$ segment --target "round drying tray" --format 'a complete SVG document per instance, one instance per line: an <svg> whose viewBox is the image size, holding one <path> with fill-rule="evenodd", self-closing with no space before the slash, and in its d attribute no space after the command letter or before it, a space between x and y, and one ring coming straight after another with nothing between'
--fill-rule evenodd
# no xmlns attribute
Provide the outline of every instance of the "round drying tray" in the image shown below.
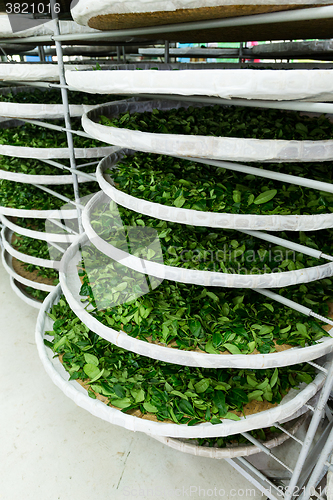
<svg viewBox="0 0 333 500"><path fill-rule="evenodd" d="M3 102L0 101L0 115L5 117L18 118L22 118L38 120L43 119L61 119L64 117L63 104L43 104L25 103ZM79 117L96 106L90 105L69 105L70 113L70 117Z"/></svg>
<svg viewBox="0 0 333 500"><path fill-rule="evenodd" d="M11 63L0 63L0 81L17 81L21 82L38 81L59 81L59 69L57 63L19 63L15 62ZM92 69L92 65L70 64L66 64L65 69L81 70Z"/></svg>
<svg viewBox="0 0 333 500"><path fill-rule="evenodd" d="M286 366L310 361L333 351L333 339L326 337L314 345L302 348L296 347L273 353L265 354L238 355L226 354L210 354L201 352L187 351L151 343L134 338L122 331L118 331L101 323L86 309L88 303L82 303L82 298L79 294L82 285L78 273L77 267L82 260L81 249L90 241L85 234L80 236L66 251L61 262L59 278L63 292L71 308L83 323L98 335L110 342L122 348L150 358L181 365L215 368L231 367L257 369Z"/></svg>
<svg viewBox="0 0 333 500"><path fill-rule="evenodd" d="M27 304L32 307L37 309L41 309L43 303L35 299L26 292L18 281L16 281L11 275L10 277L10 284L12 289L17 296Z"/></svg>
<svg viewBox="0 0 333 500"><path fill-rule="evenodd" d="M112 153L111 155L102 159L97 168L96 173L97 180L102 190L113 200L118 204L136 212L163 220L189 225L230 229L262 230L279 231L307 231L331 228L333 224L333 213L310 215L270 215L238 214L211 212L175 207L137 198L117 189L112 183L112 179L104 172L109 169L117 169L117 164L126 155L131 155L135 151L128 149L123 149Z"/></svg>
<svg viewBox="0 0 333 500"><path fill-rule="evenodd" d="M73 178L71 174L63 175L33 175L27 174L8 171L0 168L0 179L3 179L11 181L34 185L66 185L73 184ZM84 176L78 175L78 182L80 183L92 181Z"/></svg>
<svg viewBox="0 0 333 500"><path fill-rule="evenodd" d="M4 102L0 101L0 116L4 117L15 118L46 119L52 119L63 118L63 104L50 104L26 103ZM26 93L32 93L37 89L34 87L20 86L22 87L7 87L0 89L0 95L15 94L23 92ZM69 105L71 117L80 117L84 113L95 107L90 105ZM50 89L40 88L41 91L47 92Z"/></svg>
<svg viewBox="0 0 333 500"><path fill-rule="evenodd" d="M77 218L77 209L63 210L38 210L20 209L9 207L4 207L0 205L0 216L29 218L46 219L50 218L57 219L73 219ZM55 238L51 241L57 241Z"/></svg>
<svg viewBox="0 0 333 500"><path fill-rule="evenodd" d="M15 249L12 245L13 231L5 227L2 230L1 234L3 245L5 250L11 257L15 258L20 261L25 263L47 268L59 270L60 265L60 261L49 260L35 257L21 252Z"/></svg>
<svg viewBox="0 0 333 500"><path fill-rule="evenodd" d="M41 290L44 292L51 292L55 289L55 285L46 285L45 283L41 283L25 278L16 272L13 265L12 257L6 250L2 250L2 262L3 266L9 275L17 281L19 281L23 285L28 286L37 290Z"/></svg>
<svg viewBox="0 0 333 500"><path fill-rule="evenodd" d="M239 457L250 456L261 452L262 450L258 447L254 445L234 444L224 448L201 446L194 443L188 440L182 439L178 439L167 437L150 435L150 437L169 447L181 452L193 455L207 458L218 459L234 458ZM282 444L289 439L291 433L292 437L298 430L304 422L307 416L306 413L300 417L290 421L284 426L290 435L284 433L276 434L268 440L260 442L268 449L272 449Z"/></svg>
<svg viewBox="0 0 333 500"><path fill-rule="evenodd" d="M51 233L43 232L23 227L10 220L5 216L0 214L0 222L6 227L12 231L19 234L23 236L48 242L65 243L71 244L76 238L78 236L76 235L65 232L65 230L61 233ZM52 223L52 216L47 219ZM54 217L55 220L58 217Z"/></svg>
<svg viewBox="0 0 333 500"><path fill-rule="evenodd" d="M44 159L70 158L70 152L69 148L41 148L33 147L15 146L4 144L0 144L0 155L10 156L23 158ZM109 146L109 147L79 148L74 148L75 158L81 158L85 159L106 157L105 156L113 153L115 148ZM32 178L32 176L27 175L27 177ZM53 177L52 175L47 177Z"/></svg>
<svg viewBox="0 0 333 500"><path fill-rule="evenodd" d="M130 33L150 39L170 40L188 42L230 42L248 40L275 40L315 38L330 38L331 34L330 25L330 18L283 22L273 16L269 22L263 24L254 20L247 23L242 21L229 23L219 29L215 23L211 26L204 26L200 29L197 22L244 16L250 16L307 7L308 1L295 0L291 3L285 0L280 1L278 5L266 1L246 0L241 2L237 0L195 0L190 2L186 0L165 1L143 0L138 2L131 0L120 1L112 0L98 0L94 2L87 0L72 3L71 8L73 19L78 23L102 30L116 30L131 29ZM170 30L169 24L176 24L176 30ZM185 28L179 23L191 23ZM147 30L141 28L148 27L152 27ZM281 16L286 17L284 11Z"/></svg>
<svg viewBox="0 0 333 500"><path fill-rule="evenodd" d="M202 104L177 101L149 100L139 100L133 101L120 101L99 106L82 116L82 124L85 131L91 136L103 142L123 147L145 152L185 157L192 157L251 162L255 161L272 162L303 162L328 161L333 159L333 140L313 141L280 140L205 136L196 135L168 134L144 132L122 128L106 126L99 123L101 116L113 118L123 113L150 112L154 109L165 110L193 107L202 107Z"/></svg>
<svg viewBox="0 0 333 500"><path fill-rule="evenodd" d="M250 415L238 421L223 420L223 423L215 425L205 423L194 426L154 421L133 416L106 405L98 399L89 398L87 391L77 382L69 379L69 375L61 363L58 357L54 357L53 351L45 346L44 339L50 339L46 332L52 330L53 321L47 314L53 305L57 303L62 293L60 285L58 285L54 291L46 298L38 316L36 330L36 342L39 355L45 369L52 380L63 392L79 406L85 409L94 415L108 422L133 431L139 431L159 436L190 438L226 436L232 435L263 427L270 427L281 420L294 418L293 415L305 405L309 399L315 395L321 388L325 380L324 372L319 372L314 381L304 387L304 385L300 386L298 390L291 389L278 406L261 412ZM324 366L329 368L331 360Z"/></svg>
<svg viewBox="0 0 333 500"><path fill-rule="evenodd" d="M310 267L297 270L272 273L256 274L235 274L212 271L199 270L165 265L159 262L135 256L128 252L119 249L106 241L98 235L92 226L91 221L92 213L96 207L100 206L104 197L104 193L100 192L90 199L83 213L82 221L86 233L89 239L98 250L112 259L135 271L162 279L166 279L183 283L210 286L241 288L277 288L319 280L333 275L333 262L329 262L318 266Z"/></svg>
<svg viewBox="0 0 333 500"><path fill-rule="evenodd" d="M2 262L5 269L9 275L22 284L29 287L46 292L50 292L55 289L55 286L42 283L28 279L22 276L15 271L12 260L12 256L5 250L3 250L2 255Z"/></svg>
<svg viewBox="0 0 333 500"><path fill-rule="evenodd" d="M73 88L84 92L106 94L169 94L191 96L195 95L220 97L225 99L236 98L274 100L284 100L307 99L325 101L333 101L332 83L333 70L269 70L259 71L255 69L237 69L233 70L225 69L184 69L180 66L180 72L161 67L158 71L149 69L131 70L117 70L107 69L100 71L96 80L96 72L89 70L81 72L67 70L66 75L67 84Z"/></svg>

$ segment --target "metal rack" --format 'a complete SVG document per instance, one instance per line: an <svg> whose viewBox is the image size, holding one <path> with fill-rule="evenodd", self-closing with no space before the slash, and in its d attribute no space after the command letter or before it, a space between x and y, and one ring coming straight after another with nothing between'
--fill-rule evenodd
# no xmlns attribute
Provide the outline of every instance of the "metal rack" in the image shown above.
<svg viewBox="0 0 333 500"><path fill-rule="evenodd" d="M101 43L119 47L123 46L128 42L118 41L120 37L158 37L162 30L164 34L172 34L172 39L177 38L178 31L204 30L267 24L274 22L287 23L291 21L298 21L333 18L333 6L324 7L236 18L163 26L121 30L85 35L61 35L57 18L53 8L54 35L37 37L15 38L10 40L10 44L35 44L42 49L45 44L55 43L60 84L40 82L20 82L28 85L59 89L63 102L65 127L59 127L46 122L25 119L24 121L56 130L66 131L70 153L70 167L66 167L59 162L51 161L46 162L61 169L68 169L72 174L74 201L44 186L37 186L42 190L74 206L77 211L79 226L79 233L83 232L81 218L83 205L81 205L78 175L83 175L90 180L96 180L95 174L85 174L79 169L84 165L78 165L73 146L73 134L89 137L86 133L72 130L68 94L69 88L65 80L62 43L71 44L94 45ZM325 494L317 493L316 488L330 464L333 446L333 418L328 403L333 382L333 363L327 369L315 362L309 362L325 374L326 379L319 399L314 405L308 404L308 408L312 415L310 424L303 440L290 434L277 421L274 425L289 436L300 449L298 460L292 467L247 433L242 434L271 459L277 462L284 469L274 473L267 471L263 472L250 461L244 458L226 459L229 464L245 477L268 497L273 500L285 499L290 500L295 497L305 500L316 497L325 500ZM211 104L236 105L325 113L333 113L333 104L322 103L282 102L245 101L240 99L226 100L210 97L181 97L185 101ZM163 55L166 64L170 58L189 55L202 57L204 52L206 57L226 57L226 53L218 49L183 51L169 48L169 41L165 40L165 49L158 49L154 52L150 49L139 49L139 53L153 55ZM313 447L314 437L322 419L324 413L326 424L318 441ZM243 49L243 53L238 51L239 57L249 57L255 53L256 57L260 57L260 51ZM177 96L154 94L154 98L177 100ZM134 44L146 44L137 39ZM286 51L284 57L290 56L292 52ZM117 49L118 61L120 60L120 49ZM151 98L150 93L141 97ZM51 0L51 6L54 7L55 0ZM0 40L1 45L9 40ZM214 162L205 160L209 165ZM232 51L232 57L238 55Z"/></svg>

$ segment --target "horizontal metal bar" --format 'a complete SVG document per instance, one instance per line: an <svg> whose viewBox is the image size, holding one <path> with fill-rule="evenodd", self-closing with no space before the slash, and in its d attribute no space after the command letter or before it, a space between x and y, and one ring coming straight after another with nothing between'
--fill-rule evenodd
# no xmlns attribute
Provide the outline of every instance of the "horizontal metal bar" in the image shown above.
<svg viewBox="0 0 333 500"><path fill-rule="evenodd" d="M292 10L262 14L219 19L172 24L137 28L123 29L93 33L59 35L45 36L35 36L23 38L12 38L9 42L14 43L45 42L56 41L100 40L109 40L129 36L135 36L172 33L212 29L216 29L229 27L252 26L275 23L280 23L296 21L310 21L318 19L328 19L333 18L333 8L329 6ZM0 39L0 43L8 43L8 39Z"/></svg>
<svg viewBox="0 0 333 500"><path fill-rule="evenodd" d="M56 249L62 253L65 253L65 249L64 249L60 246L54 242L48 241L47 243L52 246Z"/></svg>
<svg viewBox="0 0 333 500"><path fill-rule="evenodd" d="M287 306L298 311L307 316L310 316L312 310L308 308L282 296L276 293L271 291L272 290L261 288L263 289L253 289L258 293L259 293Z"/></svg>
<svg viewBox="0 0 333 500"><path fill-rule="evenodd" d="M333 321L329 318L324 317L318 314L313 311L311 311L310 315L315 318L321 321L325 322L330 325L333 326ZM328 333L332 336L333 336L329 331Z"/></svg>
<svg viewBox="0 0 333 500"><path fill-rule="evenodd" d="M67 203L73 204L75 206L82 209L85 207L79 203L77 203L74 201L44 186L40 185L36 185L38 188L66 202Z"/></svg>
<svg viewBox="0 0 333 500"><path fill-rule="evenodd" d="M277 457L265 446L259 441L255 438L249 433L248 432L244 432L240 434L251 442L263 452L270 457L276 461L292 474L293 473L293 469L292 469L281 460Z"/></svg>
<svg viewBox="0 0 333 500"><path fill-rule="evenodd" d="M316 369L321 371L326 374L328 373L328 370L322 366L312 361L307 361L307 363L311 365L316 368Z"/></svg>
<svg viewBox="0 0 333 500"><path fill-rule="evenodd" d="M84 164L77 165L77 168L81 168L89 166L96 165L100 163L100 161L96 161L92 162Z"/></svg>
<svg viewBox="0 0 333 500"><path fill-rule="evenodd" d="M50 220L53 224L62 229L63 229L69 233L74 234L72 235L76 235L79 233L73 229L70 228L58 221L58 220L53 219L51 220Z"/></svg>
<svg viewBox="0 0 333 500"><path fill-rule="evenodd" d="M281 46L283 44L273 43L268 44L264 44L264 51L262 44L252 47L243 48L241 56L245 58L253 58L262 60L281 59L291 58L299 60L306 59L331 61L333 58L333 51L328 49L316 50L309 48L305 46L305 50L297 52L291 48L288 53L287 48L283 51L278 49L277 45ZM196 47L183 47L170 49L170 56L180 58L191 58L195 57L200 58L239 58L239 49L235 48ZM140 48L138 53L146 57L159 57L164 55L164 49L160 48Z"/></svg>
<svg viewBox="0 0 333 500"><path fill-rule="evenodd" d="M290 249L318 259L323 258L323 254L327 260L333 261L333 256L327 256L320 251L306 246L289 241L279 237L277 237L268 233L264 233L260 231L244 230L238 230L243 233L275 244L281 246L283 246Z"/></svg>
<svg viewBox="0 0 333 500"><path fill-rule="evenodd" d="M64 85L46 82L40 81L32 81L34 82L29 81L25 81L19 80L21 81L14 80L10 80L10 83L22 86L22 85L27 86L37 87L53 89L57 89L61 90L61 88L67 88L67 90L72 91L77 91L77 89L72 88L74 87L69 87L68 85Z"/></svg>
<svg viewBox="0 0 333 500"><path fill-rule="evenodd" d="M237 470L253 484L255 485L265 494L272 500L281 500L281 489L280 489L254 466L249 462L242 457L236 457L238 458L224 459ZM273 492L275 489L277 497Z"/></svg>
<svg viewBox="0 0 333 500"><path fill-rule="evenodd" d="M275 301L280 303L297 311L306 316L311 316L326 324L333 326L333 320L320 315L314 312L310 309L287 298L283 297L283 296L272 291L271 290L262 288L263 289L255 289L256 292L268 297ZM330 329L329 335L333 337L333 333Z"/></svg>
<svg viewBox="0 0 333 500"><path fill-rule="evenodd" d="M182 48L169 48L169 55L172 57L189 57L212 58L238 58L239 54L239 49L235 48L222 48L200 47L186 47ZM164 56L164 48L139 48L139 54L150 57L155 57ZM243 49L243 54L249 57L252 51L251 49Z"/></svg>
<svg viewBox="0 0 333 500"><path fill-rule="evenodd" d="M333 103L325 103L309 102L297 100L283 101L276 101L249 99L223 99L219 97L193 96L188 96L165 94L150 94L144 93L139 96L152 99L164 99L188 102L198 102L206 104L214 104L231 106L233 105L238 106L274 109L289 110L309 112L316 112L322 114L329 113L333 114Z"/></svg>
<svg viewBox="0 0 333 500"><path fill-rule="evenodd" d="M186 158L176 155L170 155L175 157L198 163L210 165L242 173L259 177L266 178L295 185L332 193L333 193L333 184L328 183L315 180L268 170L237 163L225 161L198 158L194 157L186 157Z"/></svg>
<svg viewBox="0 0 333 500"><path fill-rule="evenodd" d="M53 130L55 130L65 132L69 132L73 134L87 138L92 138L91 136L84 132L66 128L67 127L63 127L46 122L41 121L22 118L19 119L22 120L22 121Z"/></svg>
<svg viewBox="0 0 333 500"><path fill-rule="evenodd" d="M44 162L48 164L52 165L63 170L69 171L70 173L74 173L78 175L79 176L84 177L90 180L95 182L96 180L96 175L93 173L87 173L77 169L78 168L72 168L68 166L66 166L54 161L46 159L43 159Z"/></svg>
<svg viewBox="0 0 333 500"><path fill-rule="evenodd" d="M277 423L275 423L272 425L282 431L295 441L301 445L303 445L303 441L299 439L292 434L279 424Z"/></svg>

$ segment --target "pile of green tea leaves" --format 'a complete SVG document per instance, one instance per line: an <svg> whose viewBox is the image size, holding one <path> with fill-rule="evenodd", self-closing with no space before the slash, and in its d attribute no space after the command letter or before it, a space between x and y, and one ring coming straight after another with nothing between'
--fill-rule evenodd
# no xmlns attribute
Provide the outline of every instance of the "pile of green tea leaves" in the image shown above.
<svg viewBox="0 0 333 500"><path fill-rule="evenodd" d="M299 112L286 112L279 110L215 105L199 107L190 106L186 109L182 108L165 111L154 109L150 112L137 112L131 113L127 112L111 117L101 116L100 121L103 125L152 133L193 135L222 137L255 138L260 139L315 140L332 139L333 124L323 115L318 118L312 118L305 116L301 116Z"/></svg>
<svg viewBox="0 0 333 500"><path fill-rule="evenodd" d="M35 239L15 233L15 239L13 243L12 241L12 246L18 251L25 254L38 258L45 259L49 260L50 258L48 243L45 241Z"/></svg>
<svg viewBox="0 0 333 500"><path fill-rule="evenodd" d="M233 447L237 444L238 445L248 445L253 446L253 443L240 434L228 436L223 437L209 438L186 439L185 443L196 446L209 447L220 448ZM277 434L281 434L283 431L274 427L262 429L256 429L248 432L250 435L255 438L264 443L276 436Z"/></svg>
<svg viewBox="0 0 333 500"><path fill-rule="evenodd" d="M30 238L30 237L15 234L15 239L12 245L15 249L22 253L38 258L50 260L50 255L48 246L47 242ZM59 280L59 276L57 271L53 269L49 268L42 267L37 265L27 263L20 261L26 271L31 273L36 271L38 276L48 279L54 280L54 285L58 284Z"/></svg>
<svg viewBox="0 0 333 500"><path fill-rule="evenodd" d="M325 260L308 256L245 234L240 231L193 226L164 221L137 213L117 205L112 201L108 203L102 203L92 212L91 223L93 228L100 237L117 248L151 261L156 261L166 265L190 269L220 272L235 274L259 274L276 272L291 271L325 264ZM310 241L317 241L316 246L324 242L331 247L327 253L333 254L331 231L320 231L320 239L317 234L313 234L310 239L303 233L294 235L290 233L292 241L311 247ZM285 240L290 240L289 233L276 233ZM147 232L148 227L153 231Z"/></svg>
<svg viewBox="0 0 333 500"><path fill-rule="evenodd" d="M27 174L32 175L70 175L70 172L67 170L58 168L50 165L46 163L41 160L30 158L27 159L14 157L4 156L0 156L0 169L11 172ZM94 173L96 170L96 165L91 165L81 170L86 173ZM60 159L59 163L67 167L70 167L70 162L66 159Z"/></svg>
<svg viewBox="0 0 333 500"><path fill-rule="evenodd" d="M137 153L132 156L125 157L117 164L117 168L106 172L111 174L111 178L119 190L140 199L173 207L203 211L224 213L243 214L285 215L314 214L333 212L333 194L302 187L298 185L284 184L280 181L248 175L218 167L210 166L168 156L142 153ZM297 176L302 166L303 176L308 176L332 183L332 163L323 165L315 163L296 165ZM274 170L293 174L293 164L274 165Z"/></svg>
<svg viewBox="0 0 333 500"><path fill-rule="evenodd" d="M58 271L55 270L50 268L47 268L31 264L26 264L28 263L21 262L21 263L26 271L30 273L36 272L38 276L44 278L48 280L52 280L52 283L55 287L59 282L59 276Z"/></svg>
<svg viewBox="0 0 333 500"><path fill-rule="evenodd" d="M154 414L159 421L170 421L182 424L194 425L202 422L221 423L221 418L239 420L237 413L243 412L243 406L252 400L278 403L291 387L295 387L301 382L310 383L315 375L314 368L307 364L263 370L213 369L176 365L154 360L122 349L108 342L89 330L75 315L63 297L53 306L49 315L54 322L53 331L45 332L54 339L43 341L57 354L62 355L62 361L72 380L85 380L89 385L88 394L94 399L97 393L108 397L108 404L120 409L124 412L139 410L143 414Z"/></svg>
<svg viewBox="0 0 333 500"><path fill-rule="evenodd" d="M54 89L43 91L39 89L36 89L32 92L23 91L15 93L10 92L10 93L2 95L0 93L0 102L4 102L42 104L62 104L62 99L60 90ZM76 91L70 91L68 95L69 104L86 105L96 105L124 98L123 96L108 95L102 94L88 94Z"/></svg>
<svg viewBox="0 0 333 500"><path fill-rule="evenodd" d="M46 298L48 296L48 292L43 292L45 291L35 289L30 287L23 287L27 294L34 298L35 299L40 302L43 302Z"/></svg>
<svg viewBox="0 0 333 500"><path fill-rule="evenodd" d="M287 298L312 309L318 314L328 317L329 313L329 303L333 303L333 280L328 278L299 285L295 285L278 289L275 292Z"/></svg>
<svg viewBox="0 0 333 500"><path fill-rule="evenodd" d="M118 331L123 330L129 335L144 341L162 344L172 348L187 350L198 350L213 354L217 354L228 351L233 354L250 354L256 351L264 354L277 351L277 345L286 344L296 346L311 345L328 334L317 322L250 289L233 289L184 284L166 280L162 281L152 278L131 270L112 260L91 247L83 247L82 252L83 260L79 273L83 283L80 292L84 302L88 300L92 308L89 312L101 323Z"/></svg>
<svg viewBox="0 0 333 500"><path fill-rule="evenodd" d="M6 145L41 148L68 148L66 132L57 131L33 124L26 123L23 125L18 127L8 128L0 128L0 144ZM73 134L74 148L85 148L100 147L104 144L97 140L80 136ZM72 126L73 130L82 130L80 119L72 119ZM54 119L53 124L63 126L63 121Z"/></svg>
<svg viewBox="0 0 333 500"><path fill-rule="evenodd" d="M19 183L0 179L0 206L17 209L34 210L50 210L59 209L65 205L64 201L49 194L32 185ZM98 184L94 182L89 182L80 184L80 196L83 197L95 193L100 190ZM74 201L73 185L65 185L63 186L52 186L52 190Z"/></svg>

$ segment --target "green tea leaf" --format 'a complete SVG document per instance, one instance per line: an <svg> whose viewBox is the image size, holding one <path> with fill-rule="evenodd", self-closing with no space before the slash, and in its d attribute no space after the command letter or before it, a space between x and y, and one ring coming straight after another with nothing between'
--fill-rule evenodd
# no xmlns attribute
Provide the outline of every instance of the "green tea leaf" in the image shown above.
<svg viewBox="0 0 333 500"><path fill-rule="evenodd" d="M177 207L179 208L183 206L186 200L182 195L180 196L179 197L175 199L173 204Z"/></svg>
<svg viewBox="0 0 333 500"><path fill-rule="evenodd" d="M194 385L195 389L195 390L198 394L202 393L206 391L210 385L210 381L207 379L202 379L202 380Z"/></svg>
<svg viewBox="0 0 333 500"><path fill-rule="evenodd" d="M144 402L146 403L143 403L143 406L146 411L150 413L157 413L158 411L158 410L155 406L148 402Z"/></svg>
<svg viewBox="0 0 333 500"><path fill-rule="evenodd" d="M226 343L222 345L232 354L241 354L241 352L238 348L238 347L233 344Z"/></svg>
<svg viewBox="0 0 333 500"><path fill-rule="evenodd" d="M181 400L178 404L178 406L179 410L183 412L183 413L191 416L195 416L195 412L192 405L187 401L185 400Z"/></svg>
<svg viewBox="0 0 333 500"><path fill-rule="evenodd" d="M93 379L100 374L100 370L96 365L88 363L89 364L84 365L83 369L86 374L90 379Z"/></svg>
<svg viewBox="0 0 333 500"><path fill-rule="evenodd" d="M95 356L88 353L84 353L84 356L86 363L91 364L97 366L98 366L99 362L98 358Z"/></svg>
<svg viewBox="0 0 333 500"><path fill-rule="evenodd" d="M118 408L123 409L128 407L131 406L132 403L130 399L128 398L124 398L122 399L112 399L110 402L112 405Z"/></svg>
<svg viewBox="0 0 333 500"><path fill-rule="evenodd" d="M226 404L225 400L225 396L223 392L221 391L215 391L215 394L213 398L213 401L216 406L221 412L223 415L227 413L228 407Z"/></svg>
<svg viewBox="0 0 333 500"><path fill-rule="evenodd" d="M257 196L253 202L256 205L265 203L271 200L276 196L277 192L277 190L273 189L274 190L269 190L264 192Z"/></svg>
<svg viewBox="0 0 333 500"><path fill-rule="evenodd" d="M223 416L223 419L226 419L238 421L242 419L241 418L235 414L231 412L227 412L226 415Z"/></svg>

